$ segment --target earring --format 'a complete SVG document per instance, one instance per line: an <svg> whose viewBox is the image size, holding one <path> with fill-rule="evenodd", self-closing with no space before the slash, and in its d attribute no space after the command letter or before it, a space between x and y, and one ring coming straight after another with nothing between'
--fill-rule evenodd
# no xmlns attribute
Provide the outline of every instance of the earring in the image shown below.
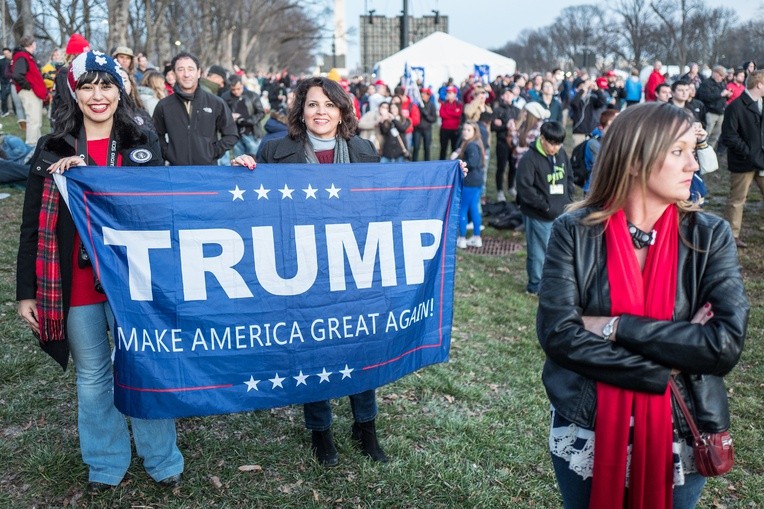
<svg viewBox="0 0 764 509"><path fill-rule="evenodd" d="M304 123L305 123L304 118L305 117L301 118L301 122Z"/></svg>
<svg viewBox="0 0 764 509"><path fill-rule="evenodd" d="M339 119L339 125L343 124L342 123L341 119L340 121Z"/></svg>

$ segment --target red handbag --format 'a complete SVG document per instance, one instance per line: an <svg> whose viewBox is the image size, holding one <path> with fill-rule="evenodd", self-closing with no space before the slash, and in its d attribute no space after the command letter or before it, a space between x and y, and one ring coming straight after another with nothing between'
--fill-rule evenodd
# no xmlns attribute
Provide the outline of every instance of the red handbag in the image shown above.
<svg viewBox="0 0 764 509"><path fill-rule="evenodd" d="M693 435L693 448L696 468L700 474L706 477L711 477L724 475L731 470L734 464L734 448L732 438L728 430L717 433L700 433L694 420L673 378L671 378L669 384L673 395L678 404Z"/></svg>

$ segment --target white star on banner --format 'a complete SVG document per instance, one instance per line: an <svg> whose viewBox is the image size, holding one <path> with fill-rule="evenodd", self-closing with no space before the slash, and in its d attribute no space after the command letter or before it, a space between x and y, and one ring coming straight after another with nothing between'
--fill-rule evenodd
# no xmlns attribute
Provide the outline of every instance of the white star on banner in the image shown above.
<svg viewBox="0 0 764 509"><path fill-rule="evenodd" d="M97 64L102 66L106 64L106 58L102 56L98 56L94 59Z"/></svg>
<svg viewBox="0 0 764 509"><path fill-rule="evenodd" d="M348 378L351 378L351 374L354 370L353 368L349 368L347 364L346 364L344 369L339 371L339 372L343 374L342 379Z"/></svg>
<svg viewBox="0 0 764 509"><path fill-rule="evenodd" d="M241 190L237 184L234 190L229 190L229 191L233 196L233 201L239 199L243 201L243 193L247 191L243 190Z"/></svg>
<svg viewBox="0 0 764 509"><path fill-rule="evenodd" d="M258 194L258 200L262 199L263 198L268 199L268 194L270 190L271 189L265 189L263 185L261 184L259 189L255 189L254 191Z"/></svg>
<svg viewBox="0 0 764 509"><path fill-rule="evenodd" d="M292 197L292 193L295 189L291 189L285 184L283 189L279 189L279 191L282 195L282 199L288 198L293 199Z"/></svg>
<svg viewBox="0 0 764 509"><path fill-rule="evenodd" d="M330 198L334 197L339 199L339 192L342 188L337 188L332 182L331 188L327 189L325 189L329 194L329 198Z"/></svg>
<svg viewBox="0 0 764 509"><path fill-rule="evenodd" d="M255 380L253 376L252 377L251 375L250 380L244 382L247 386L247 392L254 389L254 390L259 391L257 384L261 381L259 380Z"/></svg>
<svg viewBox="0 0 764 509"><path fill-rule="evenodd" d="M282 377L279 377L278 373L276 373L274 378L268 380L272 383L272 389L274 389L277 387L283 388L282 382L286 379Z"/></svg>
<svg viewBox="0 0 764 509"><path fill-rule="evenodd" d="M304 189L302 190L304 191L306 195L306 199L311 198L317 199L316 195L317 189L312 188L312 187L309 183L308 188Z"/></svg>
<svg viewBox="0 0 764 509"><path fill-rule="evenodd" d="M302 385L306 385L307 387L306 379L311 375L304 375L302 371L301 370L298 376L294 376L293 378L297 381L296 386Z"/></svg>
<svg viewBox="0 0 764 509"><path fill-rule="evenodd" d="M324 367L322 372L317 374L320 378L320 382L318 383L323 383L324 381L329 382L329 376L334 372L327 372L325 368L326 367Z"/></svg>

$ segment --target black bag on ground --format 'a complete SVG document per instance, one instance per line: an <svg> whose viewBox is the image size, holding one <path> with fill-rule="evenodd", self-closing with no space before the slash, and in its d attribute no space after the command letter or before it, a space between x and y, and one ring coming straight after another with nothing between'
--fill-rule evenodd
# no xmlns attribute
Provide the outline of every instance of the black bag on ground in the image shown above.
<svg viewBox="0 0 764 509"><path fill-rule="evenodd" d="M482 206L482 212L484 217L491 217L499 215L504 213L508 210L509 204L505 201L497 201L499 202L487 203Z"/></svg>
<svg viewBox="0 0 764 509"><path fill-rule="evenodd" d="M505 206L503 211L495 215L488 221L488 225L497 229L509 229L514 230L523 224L523 215L516 204L504 202Z"/></svg>

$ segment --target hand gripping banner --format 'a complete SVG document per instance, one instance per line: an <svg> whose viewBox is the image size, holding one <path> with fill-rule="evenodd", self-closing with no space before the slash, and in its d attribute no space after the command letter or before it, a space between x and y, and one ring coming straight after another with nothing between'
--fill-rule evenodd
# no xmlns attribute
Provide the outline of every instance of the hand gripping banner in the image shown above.
<svg viewBox="0 0 764 509"><path fill-rule="evenodd" d="M422 367L448 360L452 322L456 239L462 174L457 161L423 163L330 165L258 165L254 172L240 167L76 168L56 177L115 316L115 403L124 414L144 418L172 418L246 411L335 398L382 386Z"/></svg>

